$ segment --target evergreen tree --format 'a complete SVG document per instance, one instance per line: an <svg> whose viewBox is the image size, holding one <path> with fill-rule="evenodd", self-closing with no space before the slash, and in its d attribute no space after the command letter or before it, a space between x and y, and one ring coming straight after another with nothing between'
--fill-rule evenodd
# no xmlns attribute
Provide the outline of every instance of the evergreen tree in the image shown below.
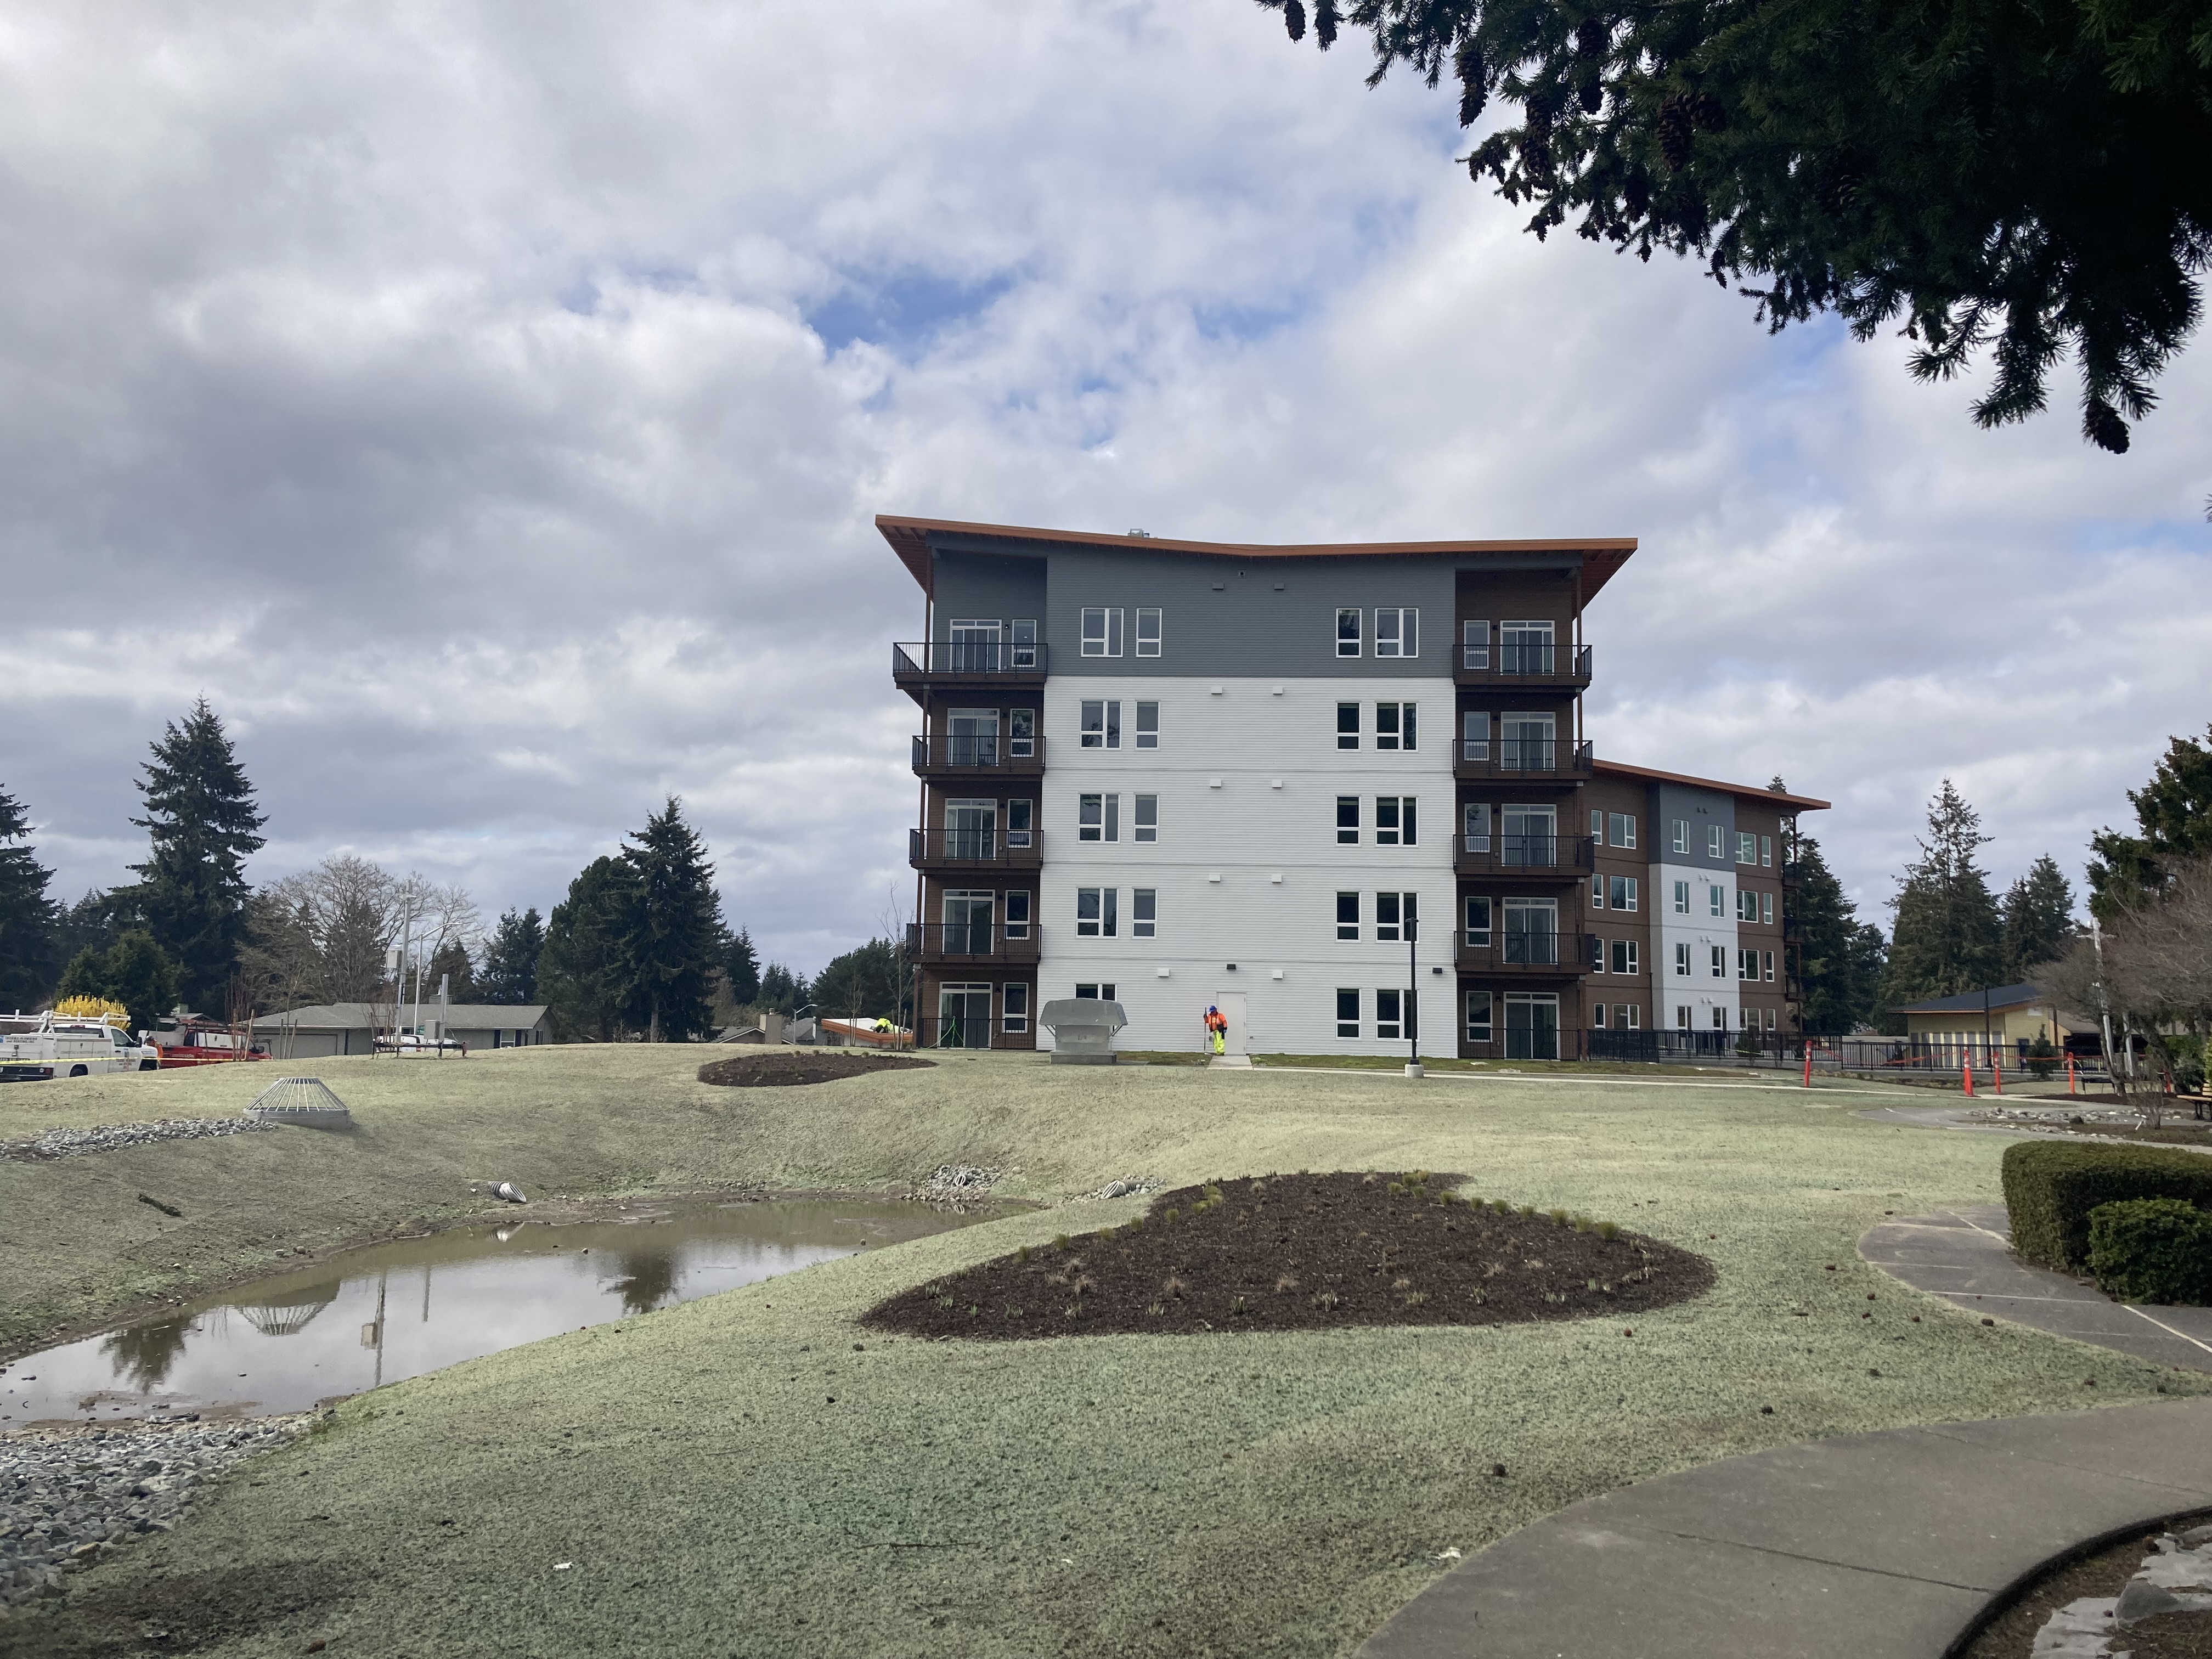
<svg viewBox="0 0 2212 1659"><path fill-rule="evenodd" d="M141 922L126 897L93 889L60 914L56 939L56 959L67 962L88 948L99 954L111 946L127 926Z"/></svg>
<svg viewBox="0 0 2212 1659"><path fill-rule="evenodd" d="M25 810L12 797L0 791L0 1010L21 1010L35 1006L52 984L58 960L58 931L62 918L61 908L46 892L52 873L38 863L27 840L29 827Z"/></svg>
<svg viewBox="0 0 2212 1659"><path fill-rule="evenodd" d="M759 988L760 1007L790 1016L810 1000L810 988L807 980L779 963L772 963L762 973Z"/></svg>
<svg viewBox="0 0 2212 1659"><path fill-rule="evenodd" d="M1844 1036L1874 1018L1883 941L1879 930L1858 922L1854 906L1827 866L1818 840L1801 833L1795 840L1792 872L1796 880L1785 890L1786 918L1793 927L1800 955L1803 1030L1811 1036ZM1869 933L1872 933L1874 974L1868 972Z"/></svg>
<svg viewBox="0 0 2212 1659"><path fill-rule="evenodd" d="M763 987L758 957L747 929L741 928L727 936L721 962L732 1000L738 1007L757 1006Z"/></svg>
<svg viewBox="0 0 2212 1659"><path fill-rule="evenodd" d="M452 1003L474 1003L480 998L474 965L465 944L451 939L434 951L428 964L425 982L427 994L434 994L443 975L447 983L448 1000Z"/></svg>
<svg viewBox="0 0 2212 1659"><path fill-rule="evenodd" d="M203 697L179 726L169 723L139 781L148 815L131 822L149 831L152 849L147 862L131 867L144 879L129 894L155 939L178 968L180 994L193 1007L221 1012L246 934L245 859L265 843L256 832L265 821L221 722Z"/></svg>
<svg viewBox="0 0 2212 1659"><path fill-rule="evenodd" d="M704 842L683 819L680 802L672 795L623 852L633 872L635 902L619 951L622 975L631 1017L646 1030L647 1042L684 1039L708 1030L711 1024L711 973L718 964L724 933L714 877Z"/></svg>
<svg viewBox="0 0 2212 1659"><path fill-rule="evenodd" d="M80 995L103 997L125 1004L133 1030L150 1030L178 1004L179 970L147 929L134 927L122 933L106 952L82 950L65 968L56 994L58 999Z"/></svg>
<svg viewBox="0 0 2212 1659"><path fill-rule="evenodd" d="M901 1010L905 976L904 951L889 939L877 939L833 960L813 981L812 998L822 1015L831 1018L855 1016L864 1018L896 1018Z"/></svg>
<svg viewBox="0 0 2212 1659"><path fill-rule="evenodd" d="M547 921L535 990L546 1004L556 1031L565 1041L588 1037L611 1042L622 1028L626 1003L619 966L620 944L629 929L636 898L634 871L625 860L606 856L592 861L571 884L565 901L555 906Z"/></svg>
<svg viewBox="0 0 2212 1659"><path fill-rule="evenodd" d="M1929 807L1927 836L1918 842L1922 857L1908 866L1893 903L1896 916L1881 995L1884 1012L1902 1005L2001 983L2004 963L2000 914L1984 872L1974 862L1977 849L1992 839L1981 832L1979 817L1946 778Z"/></svg>
<svg viewBox="0 0 2212 1659"><path fill-rule="evenodd" d="M2076 930L2073 917L2074 897L2069 881L2047 854L2035 860L2027 872L2008 889L2002 905L2002 937L2007 975L2013 983L2024 982L2033 968L2060 957Z"/></svg>
<svg viewBox="0 0 2212 1659"><path fill-rule="evenodd" d="M545 926L533 906L519 915L511 908L503 913L486 948L480 991L489 1002L501 1006L522 1006L537 1001L539 959L544 948Z"/></svg>
<svg viewBox="0 0 2212 1659"><path fill-rule="evenodd" d="M2212 853L2212 730L2206 742L2175 737L2143 790L2128 792L2142 833L2130 836L2108 828L2091 838L2094 855L2087 869L2091 889L2090 908L2106 926L2116 922L2128 908L2163 890L2175 872L2176 863Z"/></svg>

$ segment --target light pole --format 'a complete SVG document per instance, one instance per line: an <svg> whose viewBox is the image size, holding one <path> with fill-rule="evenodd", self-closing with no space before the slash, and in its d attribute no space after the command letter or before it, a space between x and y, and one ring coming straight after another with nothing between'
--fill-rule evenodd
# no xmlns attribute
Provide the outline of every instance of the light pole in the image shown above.
<svg viewBox="0 0 2212 1659"><path fill-rule="evenodd" d="M1408 916L1404 922L1408 946L1409 971L1404 1012L1409 1048L1409 1059L1405 1069L1407 1077L1419 1078L1425 1074L1418 1052L1417 998L1418 994L1417 938L1419 923L1415 917Z"/></svg>

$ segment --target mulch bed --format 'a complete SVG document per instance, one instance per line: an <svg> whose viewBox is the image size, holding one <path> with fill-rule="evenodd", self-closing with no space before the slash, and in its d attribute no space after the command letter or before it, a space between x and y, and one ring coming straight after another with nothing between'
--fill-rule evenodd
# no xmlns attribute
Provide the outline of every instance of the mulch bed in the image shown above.
<svg viewBox="0 0 2212 1659"><path fill-rule="evenodd" d="M2142 1565L2161 1529L2152 1528L2058 1568L2032 1583L1982 1630L1962 1652L1961 1659L2031 1659L2036 1635L2061 1607L2078 1599L2116 1596ZM2212 1659L2212 1614L2191 1612L2159 1615L2114 1631L2108 1645L2119 1651L2131 1651L2135 1659ZM2201 1516L2172 1523L2178 1531L2206 1520Z"/></svg>
<svg viewBox="0 0 2212 1659"><path fill-rule="evenodd" d="M822 1083L877 1072L931 1066L936 1062L912 1056L847 1051L807 1050L765 1046L702 1066L697 1075L701 1083L730 1087L789 1086Z"/></svg>
<svg viewBox="0 0 2212 1659"><path fill-rule="evenodd" d="M1340 1172L1236 1179L1160 1194L1146 1215L1125 1224L1023 1249L896 1295L870 1311L862 1322L875 1328L921 1336L1012 1339L1100 1334L1322 1329L1373 1325L1481 1325L1577 1319L1631 1316L1701 1295L1716 1279L1711 1262L1673 1245L1560 1212L1541 1213L1456 1196L1462 1176Z"/></svg>

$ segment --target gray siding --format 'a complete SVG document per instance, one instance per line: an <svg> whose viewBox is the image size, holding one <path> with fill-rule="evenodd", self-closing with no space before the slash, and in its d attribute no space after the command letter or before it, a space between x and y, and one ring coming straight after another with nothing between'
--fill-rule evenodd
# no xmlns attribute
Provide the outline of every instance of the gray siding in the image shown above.
<svg viewBox="0 0 2212 1659"><path fill-rule="evenodd" d="M1734 873L1734 798L1723 793L1662 782L1656 788L1657 823L1652 841L1654 860L1674 866L1688 866ZM1691 825L1690 845L1687 853L1674 853L1671 839L1673 822L1684 819ZM1717 858L1709 854L1708 827L1716 824L1723 829L1723 851Z"/></svg>
<svg viewBox="0 0 2212 1659"><path fill-rule="evenodd" d="M1046 614L1047 569L1045 558L944 551L936 555L933 638L948 639L950 622L955 618L994 618L1008 623L1017 617L1042 619Z"/></svg>

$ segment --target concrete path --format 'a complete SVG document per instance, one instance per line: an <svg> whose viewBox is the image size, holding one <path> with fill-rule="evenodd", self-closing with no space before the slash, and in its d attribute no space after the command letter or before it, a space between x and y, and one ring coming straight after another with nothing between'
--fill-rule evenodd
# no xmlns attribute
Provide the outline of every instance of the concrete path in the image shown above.
<svg viewBox="0 0 2212 1659"><path fill-rule="evenodd" d="M2138 1307L2116 1303L2087 1280L2023 1264L2010 1254L2006 1210L1985 1206L1886 1222L1870 1230L1858 1243L1863 1259L1915 1288L1942 1297L1972 1313L2027 1325L2158 1364L2212 1371L2212 1307Z"/></svg>
<svg viewBox="0 0 2212 1659"><path fill-rule="evenodd" d="M1842 1437L1733 1459L1606 1493L1540 1521L1463 1562L1416 1597L1359 1650L1360 1659L1940 1659L1996 1602L2053 1556L2212 1506L2212 1398L2042 1417L1937 1425Z"/></svg>

